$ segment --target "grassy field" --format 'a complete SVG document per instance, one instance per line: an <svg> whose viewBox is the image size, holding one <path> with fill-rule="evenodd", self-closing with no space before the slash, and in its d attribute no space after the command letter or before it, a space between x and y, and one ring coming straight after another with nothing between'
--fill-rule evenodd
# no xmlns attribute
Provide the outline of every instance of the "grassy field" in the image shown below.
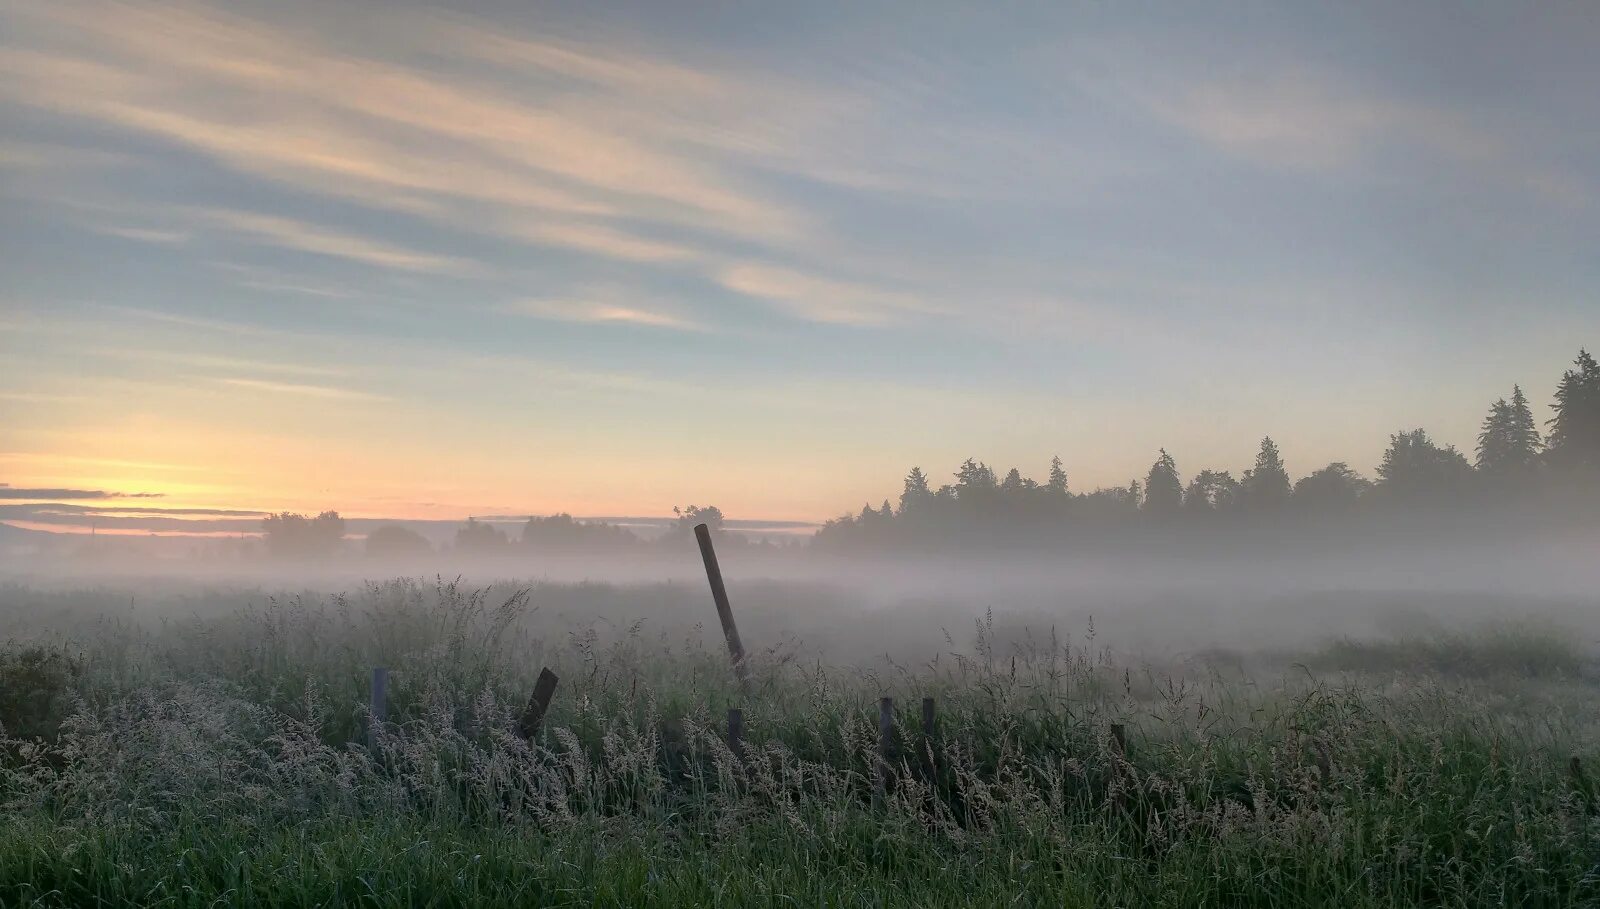
<svg viewBox="0 0 1600 909"><path fill-rule="evenodd" d="M471 589L444 583L391 582L336 596L192 598L162 612L128 608L122 592L0 589L13 637L0 652L0 905L741 906L1211 906L1600 905L1600 829L1593 772L1600 773L1600 697L1590 653L1556 628L1500 626L1382 641L1336 640L1270 656L1215 652L1158 664L1103 650L1090 635L999 634L994 617L980 617L920 663L830 664L792 643L756 652L750 691L738 691L724 657L691 620L646 621L651 588ZM531 742L511 731L543 665L562 677L549 717ZM388 722L373 728L366 708L371 666L390 667ZM878 698L895 697L897 722L887 774L879 763ZM726 709L743 709L746 739L738 754L726 744ZM939 708L933 737L923 739L918 705L931 695Z"/></svg>

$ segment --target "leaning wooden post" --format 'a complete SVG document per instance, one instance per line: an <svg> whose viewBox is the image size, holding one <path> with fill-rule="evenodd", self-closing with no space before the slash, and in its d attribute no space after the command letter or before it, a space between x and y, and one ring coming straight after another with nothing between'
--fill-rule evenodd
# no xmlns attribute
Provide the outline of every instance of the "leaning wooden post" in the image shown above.
<svg viewBox="0 0 1600 909"><path fill-rule="evenodd" d="M922 759L926 766L926 773L930 780L936 776L938 768L934 748L935 716L935 699L931 697L923 697L921 707Z"/></svg>
<svg viewBox="0 0 1600 909"><path fill-rule="evenodd" d="M743 758L744 719L740 708L729 708L727 715L727 739L728 747L735 757Z"/></svg>
<svg viewBox="0 0 1600 909"><path fill-rule="evenodd" d="M1126 751L1125 728L1123 724L1118 723L1110 724L1110 732L1116 756L1120 758L1124 756Z"/></svg>
<svg viewBox="0 0 1600 909"><path fill-rule="evenodd" d="M531 740L537 733L551 701L559 680L557 675L545 666L541 671L530 699L518 723L518 733L525 739Z"/></svg>
<svg viewBox="0 0 1600 909"><path fill-rule="evenodd" d="M879 744L878 765L876 779L876 792L880 799L884 796L888 788L893 744L894 720L893 697L881 697L879 708Z"/></svg>
<svg viewBox="0 0 1600 909"><path fill-rule="evenodd" d="M386 720L388 671L386 667L374 667L371 672L369 715L369 741L374 741Z"/></svg>
<svg viewBox="0 0 1600 909"><path fill-rule="evenodd" d="M703 559L710 587L736 675L742 686L748 687L749 682L743 647L734 619L708 526L704 523L695 526L694 530Z"/></svg>

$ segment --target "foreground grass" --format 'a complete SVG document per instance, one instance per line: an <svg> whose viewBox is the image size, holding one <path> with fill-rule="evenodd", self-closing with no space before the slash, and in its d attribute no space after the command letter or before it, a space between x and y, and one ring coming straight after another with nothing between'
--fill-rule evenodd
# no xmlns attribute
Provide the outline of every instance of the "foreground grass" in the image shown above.
<svg viewBox="0 0 1600 909"><path fill-rule="evenodd" d="M880 674L802 665L778 652L762 655L751 691L736 690L717 655L624 633L602 648L593 634L532 638L519 597L397 584L342 601L279 603L235 615L141 630L119 626L54 646L16 645L0 653L5 733L0 742L0 905L741 906L1225 906L1600 905L1600 821L1584 762L1595 763L1594 687L1565 673L1517 674L1516 657L1493 680L1426 673L1402 677L1386 662L1382 675L1229 680L1154 673L1051 640L1007 657L994 652L992 623L979 622L965 655ZM901 709L881 794L875 702L884 693L906 706L936 695L940 724L926 743L911 709ZM563 675L555 707L532 743L509 732L541 661ZM392 669L391 720L368 735L363 669L380 663ZM725 743L721 711L735 703L746 711L746 745L738 754ZM1110 736L1111 723L1127 727L1125 750Z"/></svg>
<svg viewBox="0 0 1600 909"><path fill-rule="evenodd" d="M1255 849L1191 846L1154 861L1140 861L1090 833L1064 856L1054 844L1003 832L965 850L909 838L885 838L874 818L860 817L836 831L837 840L799 845L783 832L756 824L737 837L709 844L587 826L560 834L355 822L252 837L196 819L195 833L154 842L117 830L75 835L52 827L7 824L0 856L6 882L0 898L8 906L52 905L431 906L534 905L565 906L949 906L1050 905L1072 906L1309 905L1589 905L1595 892L1558 887L1561 868L1503 878L1444 854L1427 863L1373 854L1374 864L1329 860L1303 850L1270 857Z"/></svg>

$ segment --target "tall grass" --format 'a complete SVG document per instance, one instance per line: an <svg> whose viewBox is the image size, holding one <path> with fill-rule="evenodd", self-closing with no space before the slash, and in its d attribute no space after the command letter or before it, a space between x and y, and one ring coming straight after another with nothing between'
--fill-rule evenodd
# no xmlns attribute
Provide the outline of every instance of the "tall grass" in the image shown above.
<svg viewBox="0 0 1600 909"><path fill-rule="evenodd" d="M1158 672L1052 635L1001 654L988 616L923 666L849 669L798 658L786 647L757 653L751 690L735 688L725 660L698 635L650 634L641 623L553 630L526 591L396 581L337 597L291 597L147 627L115 622L47 643L15 642L0 659L0 691L29 678L34 696L1 700L0 905L963 905L1582 905L1600 902L1600 820L1583 764L1596 758L1595 690L1579 676L1530 677L1512 663L1494 680L1394 670L1324 679L1302 669L1258 679ZM541 733L529 742L511 732L540 666L548 664L563 678ZM887 693L901 703L889 784L878 796L876 698ZM366 680L371 665L391 667L389 721L369 733ZM721 718L732 704L745 709L743 753L728 749ZM913 709L924 694L938 698L939 726L925 742ZM1125 751L1109 737L1112 722L1128 728Z"/></svg>

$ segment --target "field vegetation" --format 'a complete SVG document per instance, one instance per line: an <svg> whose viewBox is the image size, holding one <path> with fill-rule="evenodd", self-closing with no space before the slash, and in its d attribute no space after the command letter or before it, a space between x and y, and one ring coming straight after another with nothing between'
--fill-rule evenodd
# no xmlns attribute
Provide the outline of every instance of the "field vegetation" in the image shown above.
<svg viewBox="0 0 1600 909"><path fill-rule="evenodd" d="M1105 648L1090 629L1006 631L1004 620L978 612L922 661L828 662L796 638L752 653L752 685L742 692L714 640L686 616L653 620L649 605L662 588L463 586L446 582L390 581L336 595L239 593L128 607L125 592L1 589L12 637L0 651L0 905L640 906L1593 905L1600 902L1597 691L1591 654L1578 638L1547 626L1499 625L1389 639L1340 638L1271 653L1202 652L1153 660ZM530 741L513 731L542 666L561 676L550 714ZM371 667L390 670L387 721L375 723L367 708ZM888 762L880 755L879 697L896 699ZM728 708L743 710L743 741L729 747ZM923 735L921 698L938 705L932 736Z"/></svg>

